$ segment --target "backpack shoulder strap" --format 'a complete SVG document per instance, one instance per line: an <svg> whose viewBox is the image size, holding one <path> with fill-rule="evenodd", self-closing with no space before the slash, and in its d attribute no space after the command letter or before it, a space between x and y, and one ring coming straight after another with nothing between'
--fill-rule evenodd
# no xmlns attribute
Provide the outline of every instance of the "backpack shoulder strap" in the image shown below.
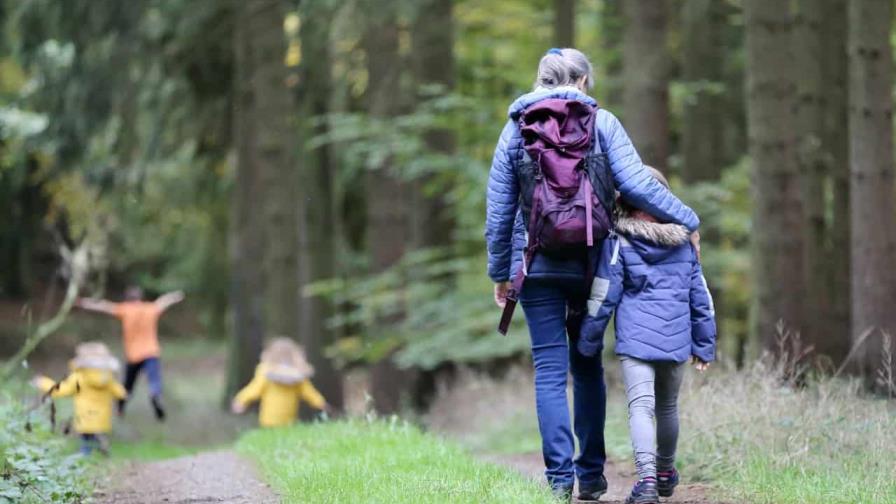
<svg viewBox="0 0 896 504"><path fill-rule="evenodd" d="M598 126L598 114L601 108L595 107L594 121L593 128L593 143L594 143L592 152L595 154L600 154L604 152L601 144L600 137L600 130Z"/></svg>

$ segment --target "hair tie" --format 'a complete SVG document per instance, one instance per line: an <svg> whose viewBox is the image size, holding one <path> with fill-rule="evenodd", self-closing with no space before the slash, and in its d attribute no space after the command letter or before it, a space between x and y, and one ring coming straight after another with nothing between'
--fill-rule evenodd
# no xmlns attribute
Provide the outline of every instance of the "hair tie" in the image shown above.
<svg viewBox="0 0 896 504"><path fill-rule="evenodd" d="M546 54L554 54L563 56L562 55L562 50L558 48L552 48L548 50Z"/></svg>

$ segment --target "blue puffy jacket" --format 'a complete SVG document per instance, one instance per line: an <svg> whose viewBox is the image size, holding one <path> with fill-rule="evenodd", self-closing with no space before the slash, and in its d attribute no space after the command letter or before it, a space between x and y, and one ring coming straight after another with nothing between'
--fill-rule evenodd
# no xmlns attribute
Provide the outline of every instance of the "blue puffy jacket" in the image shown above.
<svg viewBox="0 0 896 504"><path fill-rule="evenodd" d="M596 106L596 101L573 87L540 88L517 99L509 108L509 119L503 130L497 145L490 171L487 192L486 236L488 251L488 274L494 282L508 281L521 266L523 249L526 243L523 221L519 211L519 186L516 167L523 158L524 152L518 121L522 112L536 102L550 98L574 99ZM595 125L601 148L607 155L616 188L627 201L664 221L678 223L693 231L700 225L697 215L650 175L645 169L629 137L616 117L606 110L600 109L596 112ZM528 271L533 278L540 269L536 264ZM557 268L557 265L547 265L546 269ZM580 268L579 275L583 275L584 270Z"/></svg>
<svg viewBox="0 0 896 504"><path fill-rule="evenodd" d="M617 234L604 241L587 308L588 313L583 323L577 347L584 355L594 355L601 350L604 331L615 310L616 354L643 360L685 362L692 355L706 362L714 361L716 332L713 304L696 254L689 240L689 231L680 225L655 223L623 216L616 223Z"/></svg>

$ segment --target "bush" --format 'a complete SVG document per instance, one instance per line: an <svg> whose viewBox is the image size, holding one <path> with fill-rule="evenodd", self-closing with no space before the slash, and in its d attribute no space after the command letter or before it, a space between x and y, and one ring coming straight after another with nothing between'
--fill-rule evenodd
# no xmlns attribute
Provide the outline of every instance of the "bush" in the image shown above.
<svg viewBox="0 0 896 504"><path fill-rule="evenodd" d="M86 466L78 455L72 454L70 444L61 436L51 431L45 407L38 412L29 412L19 399L8 391L0 390L0 502L28 503L33 502L82 502L89 494L89 482L86 476Z"/></svg>

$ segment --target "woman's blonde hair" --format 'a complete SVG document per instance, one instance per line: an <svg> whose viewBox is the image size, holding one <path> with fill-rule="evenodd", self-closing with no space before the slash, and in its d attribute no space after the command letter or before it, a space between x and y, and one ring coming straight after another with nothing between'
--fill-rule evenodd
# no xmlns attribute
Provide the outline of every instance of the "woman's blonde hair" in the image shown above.
<svg viewBox="0 0 896 504"><path fill-rule="evenodd" d="M587 56L579 50L571 48L554 49L549 50L540 60L534 87L553 88L563 86L575 86L585 76L585 88L590 90L593 86L593 68Z"/></svg>

